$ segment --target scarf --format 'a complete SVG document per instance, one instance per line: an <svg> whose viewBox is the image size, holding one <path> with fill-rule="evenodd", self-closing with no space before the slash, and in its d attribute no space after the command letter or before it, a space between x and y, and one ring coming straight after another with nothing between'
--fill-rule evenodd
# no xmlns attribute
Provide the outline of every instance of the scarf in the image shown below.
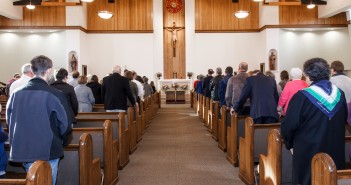
<svg viewBox="0 0 351 185"><path fill-rule="evenodd" d="M342 103L340 100L341 98L341 93L339 89L328 80L323 80L312 83L310 87L306 88L301 91L310 101L310 102L320 110L324 114L330 119L332 118L341 107Z"/></svg>

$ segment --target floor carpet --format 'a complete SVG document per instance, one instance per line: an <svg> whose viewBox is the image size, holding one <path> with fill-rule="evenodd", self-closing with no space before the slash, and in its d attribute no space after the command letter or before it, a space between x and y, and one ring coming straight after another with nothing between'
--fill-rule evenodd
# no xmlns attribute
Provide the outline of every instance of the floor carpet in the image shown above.
<svg viewBox="0 0 351 185"><path fill-rule="evenodd" d="M130 163L121 171L119 171L120 180L119 185L234 185L239 185L243 184L238 177L238 168L234 168L226 159L226 153L224 153L217 147L217 143L213 139L198 117L194 113L193 109L190 109L189 105L163 105L147 130L142 140L138 145L138 149L130 156Z"/></svg>

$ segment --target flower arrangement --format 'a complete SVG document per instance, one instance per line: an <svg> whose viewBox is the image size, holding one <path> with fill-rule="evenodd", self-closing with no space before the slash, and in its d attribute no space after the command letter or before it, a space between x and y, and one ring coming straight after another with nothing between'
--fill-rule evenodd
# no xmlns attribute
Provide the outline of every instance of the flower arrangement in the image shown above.
<svg viewBox="0 0 351 185"><path fill-rule="evenodd" d="M187 72L187 77L188 75L189 79L193 76L193 72Z"/></svg>
<svg viewBox="0 0 351 185"><path fill-rule="evenodd" d="M169 89L171 88L167 85L163 85L162 88L163 91L165 92Z"/></svg>
<svg viewBox="0 0 351 185"><path fill-rule="evenodd" d="M176 91L179 86L177 83L176 83L173 83L172 85L172 89L173 87Z"/></svg>
<svg viewBox="0 0 351 185"><path fill-rule="evenodd" d="M188 89L188 85L184 84L186 85L182 85L181 88L180 86L181 90L187 90Z"/></svg>
<svg viewBox="0 0 351 185"><path fill-rule="evenodd" d="M157 72L156 75L159 80L160 78L161 76L162 78L162 73L161 72Z"/></svg>

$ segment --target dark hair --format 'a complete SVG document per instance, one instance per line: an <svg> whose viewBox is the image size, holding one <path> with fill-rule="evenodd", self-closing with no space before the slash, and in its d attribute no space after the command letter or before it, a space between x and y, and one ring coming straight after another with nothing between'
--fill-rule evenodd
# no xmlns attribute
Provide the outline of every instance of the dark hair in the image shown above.
<svg viewBox="0 0 351 185"><path fill-rule="evenodd" d="M127 71L125 74L125 77L129 80L133 80L133 73L131 71Z"/></svg>
<svg viewBox="0 0 351 185"><path fill-rule="evenodd" d="M289 80L289 75L288 71L284 70L282 72L281 70L280 76L281 80Z"/></svg>
<svg viewBox="0 0 351 185"><path fill-rule="evenodd" d="M92 75L91 80L89 81L93 82L97 82L98 84L99 81L97 75Z"/></svg>
<svg viewBox="0 0 351 185"><path fill-rule="evenodd" d="M208 69L208 74L212 74L211 75L215 72L211 69Z"/></svg>
<svg viewBox="0 0 351 185"><path fill-rule="evenodd" d="M60 68L57 73L55 77L56 77L57 80L62 80L68 76L68 71L66 69L62 68Z"/></svg>
<svg viewBox="0 0 351 185"><path fill-rule="evenodd" d="M136 79L138 81L141 83L145 83L144 82L141 76L137 76Z"/></svg>
<svg viewBox="0 0 351 185"><path fill-rule="evenodd" d="M151 81L150 84L151 86L155 86L153 81Z"/></svg>
<svg viewBox="0 0 351 185"><path fill-rule="evenodd" d="M327 61L321 58L313 58L306 61L303 66L303 70L305 74L311 81L328 80L329 80L330 76L329 63L328 65Z"/></svg>
<svg viewBox="0 0 351 185"><path fill-rule="evenodd" d="M229 67L226 67L225 72L227 74L233 74L233 68L231 66L227 66Z"/></svg>
<svg viewBox="0 0 351 185"><path fill-rule="evenodd" d="M342 62L340 61L334 61L333 63L332 61L330 68L334 70L334 71L338 73L342 73L344 70L344 66Z"/></svg>
<svg viewBox="0 0 351 185"><path fill-rule="evenodd" d="M36 57L31 60L31 68L33 72L36 76L44 76L45 72L53 66L52 61L51 59L43 55L41 55Z"/></svg>
<svg viewBox="0 0 351 185"><path fill-rule="evenodd" d="M85 76L79 76L78 79L78 84L86 84L87 82L87 77Z"/></svg>
<svg viewBox="0 0 351 185"><path fill-rule="evenodd" d="M80 75L81 74L77 71L74 71L72 74L73 79L74 78L78 78Z"/></svg>
<svg viewBox="0 0 351 185"><path fill-rule="evenodd" d="M144 83L148 83L148 80L150 80L146 77L143 78Z"/></svg>

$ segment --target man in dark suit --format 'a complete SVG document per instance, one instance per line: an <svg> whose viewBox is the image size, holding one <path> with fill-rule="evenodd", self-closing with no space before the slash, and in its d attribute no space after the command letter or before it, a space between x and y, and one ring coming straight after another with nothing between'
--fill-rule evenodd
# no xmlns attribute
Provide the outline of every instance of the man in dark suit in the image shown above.
<svg viewBox="0 0 351 185"><path fill-rule="evenodd" d="M105 109L108 112L125 112L127 108L127 97L133 106L137 106L137 103L136 103L129 85L129 83L128 79L122 76L121 75L121 67L117 65L113 68L113 74L110 75L104 78L103 79L101 94L102 92L102 98L104 103Z"/></svg>
<svg viewBox="0 0 351 185"><path fill-rule="evenodd" d="M276 84L275 79L264 75L264 74L257 70L256 70L251 77L247 78L241 94L239 100L235 103L234 108L236 112L240 112L244 105L247 99L250 98L251 107L250 110L250 115L253 119L255 124L261 124L274 123L278 122L278 114L276 110L277 105L279 97L278 96Z"/></svg>

